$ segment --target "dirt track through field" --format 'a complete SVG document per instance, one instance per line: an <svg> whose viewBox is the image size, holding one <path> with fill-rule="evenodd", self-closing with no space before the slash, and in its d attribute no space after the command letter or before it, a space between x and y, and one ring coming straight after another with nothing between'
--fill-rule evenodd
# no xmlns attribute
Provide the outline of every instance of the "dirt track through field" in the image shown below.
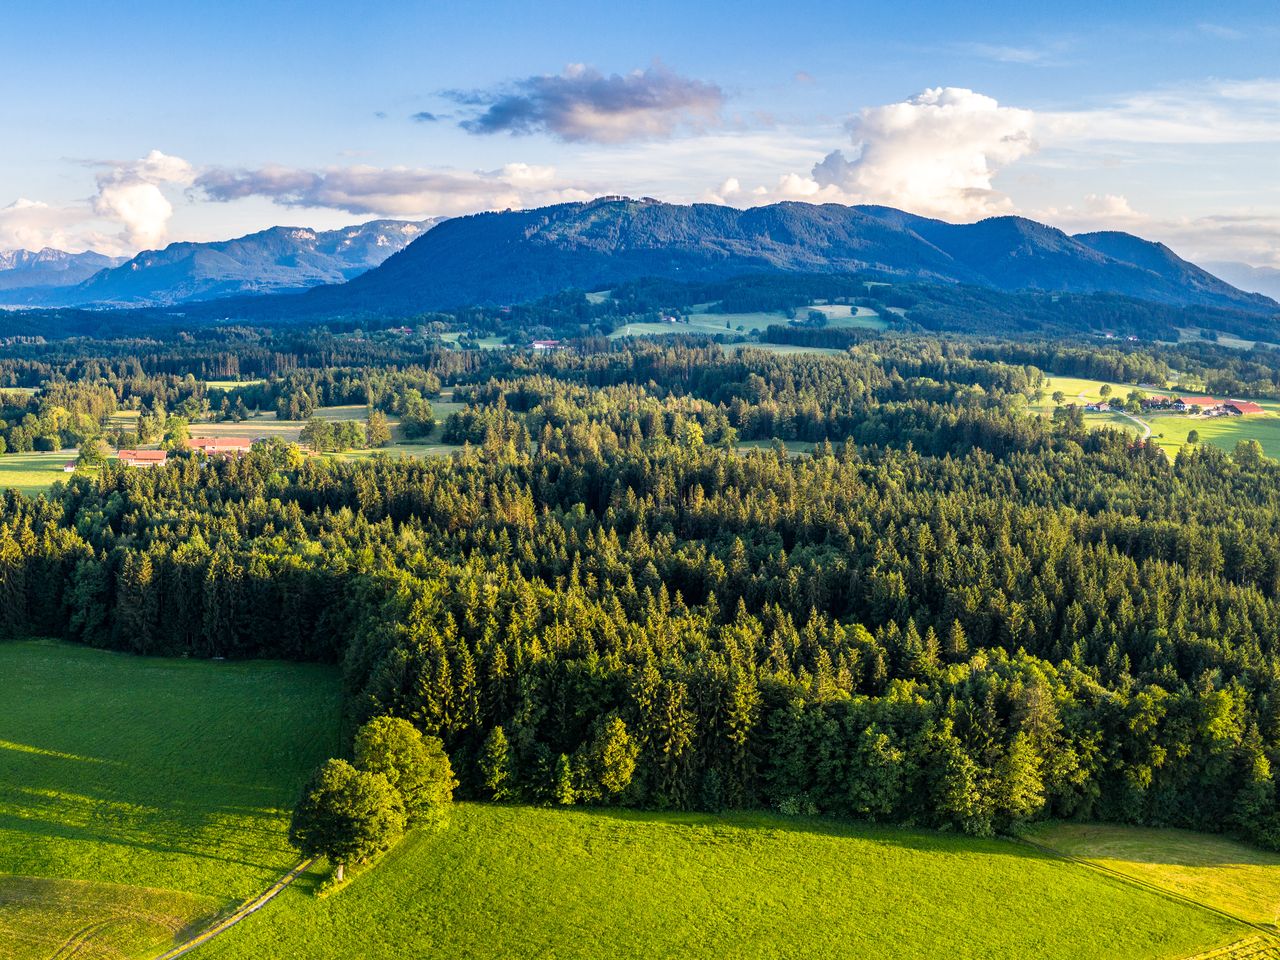
<svg viewBox="0 0 1280 960"><path fill-rule="evenodd" d="M1141 439L1146 440L1152 436L1152 429L1149 423L1127 412L1121 411L1117 411L1123 416L1139 426L1143 431Z"/></svg>
<svg viewBox="0 0 1280 960"><path fill-rule="evenodd" d="M174 960L194 950L237 924L244 919L262 908L286 888L304 871L312 864L313 860L305 860L256 898L246 903L231 914L217 923L157 957L156 960Z"/></svg>

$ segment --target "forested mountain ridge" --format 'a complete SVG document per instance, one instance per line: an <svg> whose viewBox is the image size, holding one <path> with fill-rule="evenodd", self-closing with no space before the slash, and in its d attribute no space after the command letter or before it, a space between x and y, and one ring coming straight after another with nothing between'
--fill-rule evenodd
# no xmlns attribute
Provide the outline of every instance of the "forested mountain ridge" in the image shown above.
<svg viewBox="0 0 1280 960"><path fill-rule="evenodd" d="M1108 241L1105 234L1076 237L1024 218L1000 217L969 224L951 224L884 207L788 202L742 210L711 204L680 205L606 197L595 201L454 218L352 283L313 291L292 307L303 309L427 310L521 302L569 288L596 289L644 277L709 281L755 272L871 272L892 278L967 284L1007 291L1026 289L1078 293L1109 292L1167 304L1213 306L1271 312L1277 303L1259 295L1243 293L1155 244L1126 235L1123 243Z"/></svg>
<svg viewBox="0 0 1280 960"><path fill-rule="evenodd" d="M297 291L322 284L341 283L376 266L435 225L439 220L420 221L377 220L325 232L301 227L276 227L230 240L204 243L176 242L158 250L147 250L119 265L101 270L79 284L54 290L14 291L9 296L31 305L58 306L80 305L119 306L164 305L250 294L254 295Z"/></svg>

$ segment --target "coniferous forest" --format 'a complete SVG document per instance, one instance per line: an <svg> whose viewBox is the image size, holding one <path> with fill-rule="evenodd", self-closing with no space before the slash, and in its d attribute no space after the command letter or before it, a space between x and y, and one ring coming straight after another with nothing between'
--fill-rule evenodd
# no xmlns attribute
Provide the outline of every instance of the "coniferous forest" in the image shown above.
<svg viewBox="0 0 1280 960"><path fill-rule="evenodd" d="M1247 442L1232 452L1190 446L1174 458L1122 431L1088 429L1070 406L1053 418L1030 417L1027 404L1044 392L1047 371L1163 381L1172 367L1259 385L1279 381L1280 360L1201 346L1166 348L909 337L866 338L838 354L777 354L692 341L582 342L541 356L518 350L461 351L290 332L255 342L156 341L147 355L101 342L36 347L0 365L0 381L51 385L25 402L36 419L52 415L49 398L92 425L117 405L233 411L248 407L305 415L318 405L357 402L390 414L424 418L444 388L463 406L442 420L451 457L334 461L273 440L234 460L177 452L165 468L78 474L38 499L5 494L0 522L0 626L7 635L52 635L147 655L324 661L341 665L347 727L390 714L443 741L465 797L682 809L766 808L993 833L1045 817L1220 829L1280 847L1275 767L1280 756L1280 467ZM228 372L261 380L209 389L202 378Z"/></svg>

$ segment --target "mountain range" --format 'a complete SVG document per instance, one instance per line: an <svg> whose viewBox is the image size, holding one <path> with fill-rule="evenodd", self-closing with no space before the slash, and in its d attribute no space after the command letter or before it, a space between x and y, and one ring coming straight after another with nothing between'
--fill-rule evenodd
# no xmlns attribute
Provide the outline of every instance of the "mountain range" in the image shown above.
<svg viewBox="0 0 1280 960"><path fill-rule="evenodd" d="M237 296L295 292L318 285L341 283L374 267L439 223L439 219L422 221L379 220L326 232L299 227L276 227L227 241L206 243L178 242L159 250L147 250L126 261L102 259L97 269L75 277L70 283L6 284L1 299L17 306L138 306L169 305Z"/></svg>
<svg viewBox="0 0 1280 960"><path fill-rule="evenodd" d="M998 217L970 224L953 224L886 207L785 202L746 210L711 204L677 205L648 200L606 198L529 210L486 213L449 219L370 271L345 284L310 290L295 306L323 313L357 311L398 312L445 309L474 304L511 304L570 288L593 290L645 276L708 282L754 272L872 272L888 278L977 286L1005 291L1028 290L1079 293L1107 292L1170 305L1223 307L1263 313L1280 311L1278 303L1258 294L1243 292L1173 253L1167 246L1123 233L1106 232L1075 235L1020 217Z"/></svg>
<svg viewBox="0 0 1280 960"><path fill-rule="evenodd" d="M1256 292L1280 300L1280 269L1273 267L1261 267L1239 262L1216 261L1203 264L1207 269L1242 290Z"/></svg>
<svg viewBox="0 0 1280 960"><path fill-rule="evenodd" d="M93 251L70 253L50 248L45 248L38 251L18 250L0 250L0 291L70 286L82 282L101 270L119 265L126 258L110 257Z"/></svg>
<svg viewBox="0 0 1280 960"><path fill-rule="evenodd" d="M1280 304L1261 293L1246 292L1180 257L1163 244L1120 232L1069 234L1029 219L1009 216L958 225L887 207L788 202L746 209L710 204L679 205L611 196L591 201L417 222L381 220L329 232L284 226L218 243L175 243L117 265L108 262L86 279L72 272L89 270L97 254L10 254L13 263L48 260L40 279L21 285L0 280L0 302L33 306L173 306L211 300L204 312L261 319L404 314L477 305L509 305L568 289L597 290L644 277L713 282L753 273L870 273L884 278L1012 291L1115 294L1178 307L1214 307L1270 316L1280 313ZM5 267L0 259L0 279L35 267ZM49 275L61 261L63 281Z"/></svg>

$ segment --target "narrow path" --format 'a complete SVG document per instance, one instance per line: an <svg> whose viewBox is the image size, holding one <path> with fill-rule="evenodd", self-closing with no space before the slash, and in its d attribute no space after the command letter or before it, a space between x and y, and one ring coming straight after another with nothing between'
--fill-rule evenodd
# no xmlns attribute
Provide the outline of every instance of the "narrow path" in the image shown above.
<svg viewBox="0 0 1280 960"><path fill-rule="evenodd" d="M1146 440L1152 436L1152 430L1150 424L1136 416L1124 411L1113 411L1128 419L1139 426L1143 431L1141 439Z"/></svg>
<svg viewBox="0 0 1280 960"><path fill-rule="evenodd" d="M1152 435L1152 430L1149 423L1123 410L1116 409L1112 411L1128 419L1141 428L1143 432L1140 439L1144 440L1149 439ZM1091 402L1087 400L1085 391L1082 390L1075 398L1083 404Z"/></svg>
<svg viewBox="0 0 1280 960"><path fill-rule="evenodd" d="M273 899L287 887L315 861L305 860L256 898L244 904L234 912L217 923L157 957L156 960L173 960L186 954L224 932L259 910Z"/></svg>

